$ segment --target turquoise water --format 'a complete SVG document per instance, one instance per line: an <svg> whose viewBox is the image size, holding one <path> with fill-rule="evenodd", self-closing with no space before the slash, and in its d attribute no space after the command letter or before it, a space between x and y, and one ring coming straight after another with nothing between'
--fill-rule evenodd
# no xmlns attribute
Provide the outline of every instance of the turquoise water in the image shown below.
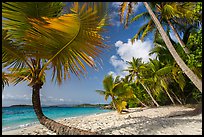
<svg viewBox="0 0 204 137"><path fill-rule="evenodd" d="M3 107L2 110L2 131L6 131L10 130L24 127L29 126L34 124L39 123L32 107ZM42 107L44 114L50 118L55 119L55 120L59 118L71 117L87 115L102 113L112 111L110 110L106 110L96 107L78 107L80 108L72 107Z"/></svg>

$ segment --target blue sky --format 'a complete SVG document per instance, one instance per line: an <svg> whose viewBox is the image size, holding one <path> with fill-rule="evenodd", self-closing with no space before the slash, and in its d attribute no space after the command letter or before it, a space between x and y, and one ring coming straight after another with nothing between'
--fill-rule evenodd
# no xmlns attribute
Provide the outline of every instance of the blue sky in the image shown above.
<svg viewBox="0 0 204 137"><path fill-rule="evenodd" d="M130 40L142 25L147 21L141 20L137 22L130 24L128 28L124 29L123 25L119 22L118 7L121 2L114 2L109 5L112 10L110 14L112 26L107 27L108 32L103 35L110 37L106 43L110 48L103 51L100 55L96 60L98 68L98 70L94 70L93 68L87 67L87 74L86 78L82 77L79 79L75 76L71 74L71 79L64 81L62 85L58 86L55 82L51 82L51 72L48 71L47 74L46 82L41 90L41 99L42 105L48 105L69 104L92 103L92 104L101 103L110 103L110 98L105 102L104 97L95 92L95 90L99 89L103 90L102 82L105 75L113 73L113 76L120 75L122 78L126 73L121 71L127 67L126 61L130 61L132 57L142 57L144 62L148 61L149 56L148 54L149 50L153 47L151 35L146 38L144 42L139 41L135 41L134 45L131 44ZM31 104L31 96L32 91L31 87L28 87L26 82L24 82L15 86L11 85L5 88L2 94L2 102L3 106L8 106L16 104ZM134 10L136 14L145 10L145 8L141 2ZM151 56L152 59L156 56Z"/></svg>

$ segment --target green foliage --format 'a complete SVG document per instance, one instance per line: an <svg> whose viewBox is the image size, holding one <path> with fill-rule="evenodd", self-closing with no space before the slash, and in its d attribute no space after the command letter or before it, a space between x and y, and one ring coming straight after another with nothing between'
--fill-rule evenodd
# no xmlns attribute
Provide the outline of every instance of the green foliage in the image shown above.
<svg viewBox="0 0 204 137"><path fill-rule="evenodd" d="M111 97L112 101L112 105L120 114L124 108L125 109L127 105L127 101L132 98L136 98L135 97L133 90L133 89L129 83L128 84L127 78L120 79L118 75L115 79L112 75L108 75L106 76L105 76L103 81L104 91L102 90L96 90L96 92L97 92L105 97L105 101L106 99L107 101L108 97Z"/></svg>
<svg viewBox="0 0 204 137"><path fill-rule="evenodd" d="M183 96L184 104L192 104L201 103L202 101L202 92L201 94L197 88L195 88L194 84L190 81L188 79L187 84L186 86L185 86L183 94L184 94Z"/></svg>
<svg viewBox="0 0 204 137"><path fill-rule="evenodd" d="M104 39L101 35L104 29L104 26L107 25L106 6L102 3L98 2L89 4L85 3L81 4L74 2L69 13L62 14L64 4L60 2L5 2L2 5L3 27L2 34L3 32L2 41L2 59L3 67L8 67L12 68L11 71L16 70L20 71L24 68L29 68L32 79L29 85L30 86L41 80L46 70L51 68L52 72L52 80L56 80L60 85L64 79L70 78L70 72L74 73L76 76L83 75L86 70L85 64L94 68L96 67L93 58L97 57L102 51L101 49L108 47L103 43Z"/></svg>
<svg viewBox="0 0 204 137"><path fill-rule="evenodd" d="M152 60L148 63L144 63L140 58L134 58L128 62L128 68L123 71L128 71L129 73L127 76L130 84L135 94L135 98L131 98L127 100L128 106L132 107L136 107L141 105L141 101L147 105L152 105L151 99L145 90L145 89L149 89L155 99L162 105L168 105L175 102L182 104L188 102L188 103L199 102L201 98L201 95L196 88L178 66L172 56L158 31L155 31L154 40L155 46L149 54L156 54L158 59ZM195 33L196 29L200 27L196 23L202 24L202 2L151 2L151 7L153 11L155 11L156 16L164 26L167 26L167 34L180 57L181 57L200 78L202 77L202 70L201 72L202 64L202 29L198 32ZM156 27L155 26L147 12L142 12L144 13L137 14L130 20L130 24L131 23L140 19L143 17L149 21L141 27L136 35L132 38L131 42L133 43L135 39L139 38L142 40L146 37L148 33L154 31ZM171 22L179 34L183 33L183 41L186 45L190 51L190 55L186 55L182 47L171 39L170 34L169 23L168 25L167 20ZM121 4L120 14L122 22L126 8L131 3L125 2ZM131 13L127 10L127 14L125 22L125 26L127 27L128 21L127 19Z"/></svg>
<svg viewBox="0 0 204 137"><path fill-rule="evenodd" d="M194 20L199 22L202 23L202 2L196 2L196 6L194 10L193 9L194 15Z"/></svg>
<svg viewBox="0 0 204 137"><path fill-rule="evenodd" d="M116 104L117 112L121 113L123 109L126 109L127 103L128 102L121 100L123 99L117 98L115 102L116 102Z"/></svg>
<svg viewBox="0 0 204 137"><path fill-rule="evenodd" d="M189 67L193 69L195 73L201 77L202 77L202 29L200 30L196 33L191 33L189 37L188 43L187 43L190 48L190 53L188 58L187 63L189 66ZM198 71L196 73L195 67Z"/></svg>
<svg viewBox="0 0 204 137"><path fill-rule="evenodd" d="M135 98L131 98L133 99L129 99L127 102L127 104L129 108L133 108L140 107L140 102Z"/></svg>
<svg viewBox="0 0 204 137"><path fill-rule="evenodd" d="M157 100L160 105L170 105L171 103L168 97L165 93L166 92L160 92L156 95L155 96L156 101Z"/></svg>

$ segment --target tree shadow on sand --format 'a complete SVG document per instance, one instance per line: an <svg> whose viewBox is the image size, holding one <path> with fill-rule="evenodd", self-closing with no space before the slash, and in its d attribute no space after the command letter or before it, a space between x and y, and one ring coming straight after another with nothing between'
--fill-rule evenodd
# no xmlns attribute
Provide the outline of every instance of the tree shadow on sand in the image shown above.
<svg viewBox="0 0 204 137"><path fill-rule="evenodd" d="M201 122L202 124L202 119L183 119L183 115L187 114L191 111L177 111L176 114L171 113L168 115L161 117L150 118L145 116L141 116L137 117L137 116L134 117L130 115L126 119L129 121L128 124L123 124L120 126L103 129L97 132L103 135L104 134L108 134L112 135L113 134L118 135L116 134L129 135L136 135L134 134L140 135L157 134L156 132L162 129L162 128L164 129L169 127L173 127L177 125L182 125L186 123L193 122ZM132 112L127 112L130 113ZM139 111L138 109L137 111Z"/></svg>

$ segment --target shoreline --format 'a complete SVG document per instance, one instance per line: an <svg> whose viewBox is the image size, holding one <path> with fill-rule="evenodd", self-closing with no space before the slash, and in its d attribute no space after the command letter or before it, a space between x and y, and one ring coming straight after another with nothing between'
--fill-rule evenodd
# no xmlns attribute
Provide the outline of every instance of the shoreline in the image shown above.
<svg viewBox="0 0 204 137"><path fill-rule="evenodd" d="M12 132L14 130L22 130L20 129L31 127L36 125L40 125L39 121L37 120L38 121L34 121L31 123L27 123L20 125L17 126L19 127L11 127L11 129L4 129L4 131L2 127L2 132L10 132L11 131ZM54 119L52 120L58 121L66 119L80 118L86 116L95 115L100 114L107 113L109 112L95 112L97 113L89 114L85 114L77 116L62 117ZM110 112L112 111L111 109Z"/></svg>
<svg viewBox="0 0 204 137"><path fill-rule="evenodd" d="M193 109L182 106L162 106L157 108L132 108L128 109L129 113L118 114L116 111L113 111L101 113L82 116L78 116L65 118L60 118L56 120L56 121L66 125L86 130L89 130L94 132L98 132L103 135L202 135L202 114L195 116L182 116L168 117L166 116L171 115L174 113L181 113L185 111L189 111ZM31 126L9 131L2 131L2 135L56 135L56 133L50 131L41 125L36 123L36 125L31 125Z"/></svg>

